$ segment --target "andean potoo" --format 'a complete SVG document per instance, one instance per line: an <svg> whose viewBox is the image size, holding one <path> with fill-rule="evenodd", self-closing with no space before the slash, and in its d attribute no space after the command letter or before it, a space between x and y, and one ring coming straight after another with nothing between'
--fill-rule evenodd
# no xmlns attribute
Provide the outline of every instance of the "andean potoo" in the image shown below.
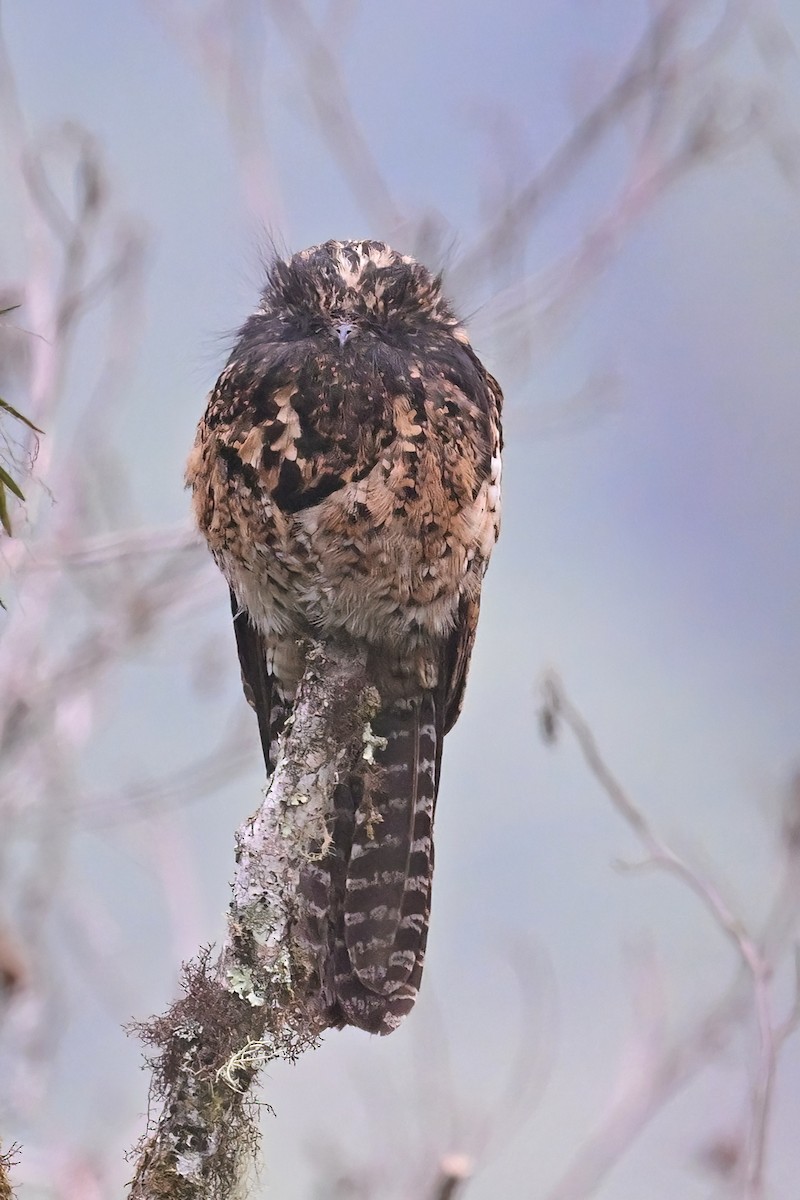
<svg viewBox="0 0 800 1200"><path fill-rule="evenodd" d="M427 935L433 864L432 827L444 737L458 718L477 624L482 579L499 530L502 391L474 354L464 328L441 292L441 281L422 265L378 241L328 241L272 265L257 311L246 320L201 420L187 472L196 520L230 588L245 695L256 710L268 773L304 669L304 649L311 640L345 639L365 652L368 672L382 699L372 732L386 744L376 752L377 782L367 800L358 774L338 784L332 802L331 843L323 865L328 904L325 945L320 947L319 985L331 1021L386 1034L411 1010L419 987Z"/></svg>

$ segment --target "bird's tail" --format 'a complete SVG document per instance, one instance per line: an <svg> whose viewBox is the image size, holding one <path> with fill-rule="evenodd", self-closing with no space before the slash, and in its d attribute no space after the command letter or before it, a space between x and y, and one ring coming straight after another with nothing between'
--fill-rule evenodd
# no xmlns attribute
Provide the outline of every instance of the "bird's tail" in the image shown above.
<svg viewBox="0 0 800 1200"><path fill-rule="evenodd" d="M395 703L383 710L373 722L374 737L386 741L375 750L375 769L354 776L336 789L332 852L327 858L328 919L327 980L323 982L334 1021L382 1034L391 1033L413 1006L420 985L427 937L434 853L432 831L442 736L433 692ZM313 870L314 890L321 901L322 871Z"/></svg>

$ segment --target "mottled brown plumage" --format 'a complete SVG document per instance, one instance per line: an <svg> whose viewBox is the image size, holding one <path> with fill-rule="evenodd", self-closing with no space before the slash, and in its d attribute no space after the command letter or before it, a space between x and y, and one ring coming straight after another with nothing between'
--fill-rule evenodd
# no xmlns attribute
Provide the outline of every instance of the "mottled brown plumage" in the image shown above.
<svg viewBox="0 0 800 1200"><path fill-rule="evenodd" d="M187 468L196 520L230 586L245 694L256 711L268 771L304 667L304 639L349 638L365 648L370 675L380 692L382 707L372 729L387 745L378 752L379 782L365 797L363 779L355 775L336 789L331 848L322 862L304 869L304 899L319 951L319 983L333 1020L384 1033L393 1029L414 1003L424 960L433 859L432 826L443 739L459 714L478 616L481 581L498 532L502 392L472 351L466 334L440 292L440 281L415 261L378 242L330 242L273 264L259 308L244 325L225 369L212 392Z"/></svg>

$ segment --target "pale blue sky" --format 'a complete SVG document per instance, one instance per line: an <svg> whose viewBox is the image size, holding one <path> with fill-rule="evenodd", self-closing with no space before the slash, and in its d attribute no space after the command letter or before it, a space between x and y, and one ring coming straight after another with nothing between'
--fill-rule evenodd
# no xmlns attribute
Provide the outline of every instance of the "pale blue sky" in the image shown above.
<svg viewBox="0 0 800 1200"><path fill-rule="evenodd" d="M568 746L545 750L536 739L534 684L544 667L558 666L619 774L665 832L698 851L749 919L761 913L774 859L773 831L780 790L800 751L799 540L800 206L760 144L693 173L625 236L618 254L586 296L565 334L542 348L532 369L509 388L504 531L487 582L482 627L464 716L448 741L437 824L437 874L425 993L408 1025L388 1042L337 1034L296 1067L270 1070L265 1093L279 1114L265 1126L266 1177L283 1200L305 1199L314 1139L326 1137L357 1156L359 1131L401 1172L414 1155L381 1134L380 1106L397 1122L427 1126L431 1153L475 1148L438 1137L408 1064L438 1054L437 1008L449 1031L459 1106L479 1109L522 1038L554 1061L549 1086L525 1129L468 1191L470 1200L508 1194L538 1196L604 1106L630 1017L623 947L647 930L663 956L670 1006L680 1015L713 993L735 960L694 900L672 880L614 874L610 863L637 850ZM117 204L144 222L149 234L145 335L118 417L119 438L140 520L172 522L187 513L181 473L203 398L225 356L223 341L257 298L261 226L244 201L224 122L200 73L144 4L39 1L3 5L4 24L24 106L33 127L73 116L102 141ZM433 208L447 220L457 246L469 244L504 152L484 132L502 113L519 179L546 157L573 122L576 99L610 76L636 39L646 5L569 0L491 5L407 0L358 5L343 38L343 71L353 104L399 207L411 216ZM196 911L175 942L164 937L163 899L141 847L145 826L92 834L77 844L73 862L109 904L121 931L120 957L133 961L131 996L102 1006L70 967L70 1023L61 1066L81 1083L49 1105L52 1137L122 1144L144 1104L144 1081L116 1020L160 1009L173 992L175 958L220 934L234 825L255 806L259 783L255 729L251 773L218 796L170 817L164 828L197 844ZM172 667L182 652L175 636L128 666L89 756L96 779L166 767L210 736L239 693L223 586L207 634L221 643L220 703L198 701ZM365 221L311 123L303 82L271 22L250 15L252 58L263 56L274 231L292 249L332 236L385 235ZM657 1128L599 1194L606 1200L698 1200L708 1187L690 1165L700 1128L724 1130L746 1088L730 1061L664 1114ZM567 250L624 160L614 142L547 213L531 242L529 265L537 269ZM774 1198L789 1200L800 1165L790 1119L797 1120L800 1058L787 1048L774 1149ZM573 431L537 437L535 413L558 406L596 374L615 376L613 400ZM514 978L504 963L522 940L544 960L540 1013L519 1034ZM73 410L94 375L96 347L83 340L67 393ZM785 97L790 118L800 116L797 60L765 76ZM730 58L724 74L747 84L763 71L750 49ZM503 382L502 339L475 345ZM777 8L800 35L797 14L787 0ZM15 260L8 228L2 254ZM720 1125L703 1123L719 1107Z"/></svg>

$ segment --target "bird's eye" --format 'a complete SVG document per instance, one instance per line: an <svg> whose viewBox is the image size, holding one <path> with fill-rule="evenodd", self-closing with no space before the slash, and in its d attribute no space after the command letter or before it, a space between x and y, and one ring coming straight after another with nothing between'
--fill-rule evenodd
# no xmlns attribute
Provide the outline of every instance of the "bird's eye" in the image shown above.
<svg viewBox="0 0 800 1200"><path fill-rule="evenodd" d="M371 323L373 330L382 337L391 340L403 339L411 331L411 327L401 314L389 313L383 313Z"/></svg>
<svg viewBox="0 0 800 1200"><path fill-rule="evenodd" d="M293 340L316 336L323 332L323 324L319 319L302 314L292 315L292 316L284 325L285 336Z"/></svg>

